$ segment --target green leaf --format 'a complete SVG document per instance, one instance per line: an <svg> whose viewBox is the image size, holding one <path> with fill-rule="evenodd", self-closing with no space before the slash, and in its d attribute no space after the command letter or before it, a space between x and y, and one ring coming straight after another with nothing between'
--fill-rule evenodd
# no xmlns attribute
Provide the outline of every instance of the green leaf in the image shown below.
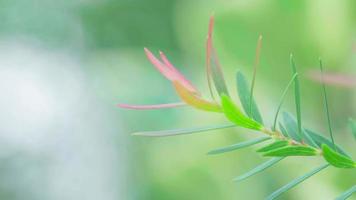
<svg viewBox="0 0 356 200"><path fill-rule="evenodd" d="M211 70L212 68L212 77L215 87L217 91L220 96L223 94L228 94L228 90L226 84L221 67L220 66L217 56L215 53L215 50L213 50L214 53L212 57L214 65L213 63Z"/></svg>
<svg viewBox="0 0 356 200"><path fill-rule="evenodd" d="M326 112L328 126L330 138L332 142L334 150L336 148L335 145L332 129L331 124L329 109L327 96L325 82L324 84L323 77L323 68L322 61L323 60L319 59L319 63L320 71L321 75L323 92L324 104Z"/></svg>
<svg viewBox="0 0 356 200"><path fill-rule="evenodd" d="M257 130L262 130L263 126L259 123L251 119L244 115L241 111L232 101L229 96L223 95L221 97L221 101L223 109L223 111L228 119L237 125L243 127L250 129Z"/></svg>
<svg viewBox="0 0 356 200"><path fill-rule="evenodd" d="M295 92L295 101L297 117L297 124L298 124L297 129L297 133L303 140L302 136L302 132L301 117L301 110L300 95L300 91L299 80L297 76L294 80ZM296 74L297 72L295 62L292 54L291 53L290 60L291 66L293 74Z"/></svg>
<svg viewBox="0 0 356 200"><path fill-rule="evenodd" d="M209 155L218 154L232 151L243 148L251 146L265 141L271 139L270 137L263 137L259 138L253 139L243 142L239 143L224 147L212 150L213 151L208 152Z"/></svg>
<svg viewBox="0 0 356 200"><path fill-rule="evenodd" d="M239 182L248 178L256 174L261 172L277 163L285 157L275 157L277 158L273 158L261 164L247 172L233 179L233 181L235 181Z"/></svg>
<svg viewBox="0 0 356 200"><path fill-rule="evenodd" d="M285 192L289 190L307 179L324 169L329 166L329 164L325 164L309 172L302 176L295 179L282 187L274 192L265 199L267 200L271 200L275 199Z"/></svg>
<svg viewBox="0 0 356 200"><path fill-rule="evenodd" d="M286 138L291 138L284 126L280 123L279 122L279 126L282 133Z"/></svg>
<svg viewBox="0 0 356 200"><path fill-rule="evenodd" d="M350 117L349 122L349 123L351 130L351 131L354 137L355 140L356 138L356 122L352 119Z"/></svg>
<svg viewBox="0 0 356 200"><path fill-rule="evenodd" d="M294 74L289 82L283 92L278 106L277 109L274 119L274 124L273 122L272 130L275 131L279 113L284 101L286 95L291 85L294 82L295 78L299 75L297 74L298 73Z"/></svg>
<svg viewBox="0 0 356 200"><path fill-rule="evenodd" d="M285 126L287 132L290 137L296 141L301 142L302 138L298 135L297 124L295 118L290 114L286 112L283 112L282 115L284 124L284 128Z"/></svg>
<svg viewBox="0 0 356 200"><path fill-rule="evenodd" d="M260 123L263 124L263 121L260 113L256 103L253 97L252 97L251 101L250 101L251 93L250 89L247 82L246 78L243 74L242 72L237 72L236 78L237 84L237 89L240 101L241 101L242 106L244 109L245 113L247 113L247 115L255 120ZM251 106L251 110L252 114L250 112L250 106ZM250 103L251 102L252 105L250 105Z"/></svg>
<svg viewBox="0 0 356 200"><path fill-rule="evenodd" d="M352 194L356 192L356 185L353 186L349 189L344 192L335 199L336 200L345 200L352 196Z"/></svg>
<svg viewBox="0 0 356 200"><path fill-rule="evenodd" d="M332 165L339 168L356 168L356 163L352 160L347 157L340 154L336 152L326 144L322 144L323 155L326 161L330 163Z"/></svg>
<svg viewBox="0 0 356 200"><path fill-rule="evenodd" d="M286 140L278 140L280 141L276 141L259 149L258 148L257 152L265 152L280 148L288 145L290 143Z"/></svg>
<svg viewBox="0 0 356 200"><path fill-rule="evenodd" d="M295 156L314 156L318 154L318 151L314 148L307 146L286 146L284 147L283 147L269 151L263 154L263 156L271 156L278 157Z"/></svg>
<svg viewBox="0 0 356 200"><path fill-rule="evenodd" d="M318 146L319 147L321 148L321 145L324 144L328 145L331 148L333 148L333 145L331 141L327 138L321 134L317 133L316 132L309 129L305 129L305 130L314 140ZM350 157L340 146L336 145L335 146L336 148L338 152L339 152L345 156Z"/></svg>
<svg viewBox="0 0 356 200"><path fill-rule="evenodd" d="M131 134L134 135L141 136L156 137L173 136L178 135L182 135L195 133L209 131L214 130L227 128L236 127L236 125L234 124L225 124L223 125L218 125L202 127L189 128L181 129L166 130L156 131L152 131L136 132Z"/></svg>
<svg viewBox="0 0 356 200"><path fill-rule="evenodd" d="M286 112L284 112L283 115L285 125L288 133L291 137L291 138L295 140L295 141L302 142L302 138L299 135L297 129L297 123L294 117L290 114ZM302 128L302 135L305 140L306 143L312 146L317 147L319 147L318 146L311 136L305 131L303 127Z"/></svg>

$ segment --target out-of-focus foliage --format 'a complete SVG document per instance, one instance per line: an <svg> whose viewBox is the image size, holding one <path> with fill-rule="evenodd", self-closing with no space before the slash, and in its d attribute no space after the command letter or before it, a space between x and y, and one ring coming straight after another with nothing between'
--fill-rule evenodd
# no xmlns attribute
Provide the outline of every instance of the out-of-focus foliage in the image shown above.
<svg viewBox="0 0 356 200"><path fill-rule="evenodd" d="M318 165L312 161L284 159L272 168L243 183L233 183L230 179L247 171L265 160L251 153L252 148L223 155L209 156L204 155L211 149L236 143L249 136L244 129L235 128L203 134L163 138L141 138L130 136L130 132L142 130L156 130L186 127L196 127L224 122L223 118L213 114L209 115L189 108L172 109L156 111L127 111L116 108L116 103L158 103L173 102L178 99L167 80L163 79L145 58L143 47L163 50L174 64L202 90L204 96L208 97L208 88L205 84L205 43L209 15L214 11L216 22L214 36L215 44L229 87L234 89L236 70L242 70L251 75L258 35L262 34L264 39L254 95L263 116L270 115L270 119L264 118L264 124L271 124L282 90L290 79L289 54L293 53L300 73L302 113L306 126L326 133L327 127L323 111L321 86L306 79L304 75L309 69L317 69L319 55L324 59L324 71L355 74L355 50L356 2L351 0L281 1L245 0L241 1L107 0L65 0L61 1L39 0L0 0L0 68L1 86L0 109L1 165L0 198L7 199L131 199L263 199L272 191ZM356 179L354 171L336 170L330 168L284 195L283 199L326 199L339 194L353 184ZM355 156L353 139L347 126L347 118L356 116L354 90L332 87L328 89L335 140ZM293 110L293 97L288 94L283 109ZM283 177L279 173L287 168L288 172ZM236 99L236 92L231 92L232 99ZM322 189L324 193L314 193Z"/></svg>

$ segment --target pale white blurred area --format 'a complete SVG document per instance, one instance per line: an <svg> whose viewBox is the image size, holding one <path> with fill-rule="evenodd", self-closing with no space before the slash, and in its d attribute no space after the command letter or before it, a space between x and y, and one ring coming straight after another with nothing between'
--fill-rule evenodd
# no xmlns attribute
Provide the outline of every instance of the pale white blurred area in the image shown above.
<svg viewBox="0 0 356 200"><path fill-rule="evenodd" d="M51 200L74 199L98 200L125 199L127 190L125 182L127 157L125 153L125 138L120 136L120 125L114 117L116 110L113 105L109 105L99 98L95 96L79 59L72 55L61 51L49 50L30 42L16 42L7 40L6 42L0 42L0 164L0 199L47 199Z"/></svg>

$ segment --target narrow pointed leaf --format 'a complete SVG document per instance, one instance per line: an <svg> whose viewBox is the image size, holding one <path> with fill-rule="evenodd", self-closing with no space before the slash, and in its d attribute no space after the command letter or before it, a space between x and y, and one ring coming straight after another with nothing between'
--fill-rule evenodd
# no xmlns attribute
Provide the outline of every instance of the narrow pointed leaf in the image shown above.
<svg viewBox="0 0 356 200"><path fill-rule="evenodd" d="M215 87L217 91L220 96L223 94L227 95L229 94L225 80L222 69L220 65L220 64L215 48L212 48L212 57L213 61L212 70L212 76L214 83Z"/></svg>
<svg viewBox="0 0 356 200"><path fill-rule="evenodd" d="M325 164L309 172L302 176L295 179L282 187L274 192L265 199L267 200L273 200L280 196L280 195L294 187L312 176L329 166L329 164Z"/></svg>
<svg viewBox="0 0 356 200"><path fill-rule="evenodd" d="M126 109L144 110L159 109L168 108L172 108L186 106L187 104L183 102L180 102L176 103L168 103L164 104L150 105L140 105L122 104L117 104L118 107Z"/></svg>
<svg viewBox="0 0 356 200"><path fill-rule="evenodd" d="M213 151L208 152L209 155L218 154L219 154L236 150L247 147L263 142L272 138L268 137L262 137L260 138L253 139L239 143L234 144L229 146L224 147L212 150Z"/></svg>
<svg viewBox="0 0 356 200"><path fill-rule="evenodd" d="M235 181L239 182L248 178L261 172L270 167L271 167L283 159L283 157L275 157L277 158L273 158L261 164L247 172L233 179Z"/></svg>
<svg viewBox="0 0 356 200"><path fill-rule="evenodd" d="M252 103L254 90L255 82L256 82L257 68L259 64L260 60L260 54L262 46L262 35L260 35L258 39L256 50L255 62L254 65L253 70L252 83L251 81L250 95L249 100L250 100L249 104L249 108L248 112L252 117ZM261 121L260 123L262 123Z"/></svg>
<svg viewBox="0 0 356 200"><path fill-rule="evenodd" d="M252 118L256 121L262 124L263 124L263 121L260 113L256 103L253 97L252 98L250 101L251 93L249 86L245 77L242 72L237 72L236 78L237 84L237 89L239 97L240 100L245 112L248 116ZM250 113L250 106L251 106L251 111L253 113ZM250 104L251 101L251 104L253 105L250 105Z"/></svg>
<svg viewBox="0 0 356 200"><path fill-rule="evenodd" d="M355 140L356 140L356 123L353 119L349 119L349 126L350 124L351 131L353 135Z"/></svg>
<svg viewBox="0 0 356 200"><path fill-rule="evenodd" d="M301 143L302 139L298 133L297 123L294 117L290 114L286 112L283 113L284 124L286 128L288 133L291 137L293 139ZM301 128L302 132L301 132L305 142L310 145L315 147L319 147L318 146L317 144L309 134L309 133L305 131L303 127Z"/></svg>
<svg viewBox="0 0 356 200"><path fill-rule="evenodd" d="M303 140L302 133L301 114L301 110L300 95L300 91L299 80L297 76L294 80L294 84L295 88L294 87L295 97L295 101L297 117L297 133L302 140ZM293 74L296 74L297 72L296 66L295 63L293 56L292 54L290 58L291 66Z"/></svg>
<svg viewBox="0 0 356 200"><path fill-rule="evenodd" d="M324 105L326 112L327 121L328 127L330 138L332 142L334 150L335 148L336 150L333 134L331 124L329 109L327 95L326 91L326 87L324 83L322 83L323 95L324 101ZM319 63L321 75L322 80L323 78L323 67L321 59L319 59Z"/></svg>
<svg viewBox="0 0 356 200"><path fill-rule="evenodd" d="M292 139L297 140L295 141L301 142L302 138L299 136L297 128L297 124L295 118L290 114L286 112L283 112L282 115L284 123L284 126L286 130Z"/></svg>
<svg viewBox="0 0 356 200"><path fill-rule="evenodd" d="M307 146L286 146L284 147L283 147L269 151L264 153L263 156L271 156L278 157L295 156L314 156L318 154L318 151L314 148Z"/></svg>
<svg viewBox="0 0 356 200"><path fill-rule="evenodd" d="M180 83L188 89L193 92L199 93L198 92L197 90L188 79L186 79L184 75L174 67L168 59L163 52L160 51L160 56L162 60L166 67L170 69L175 75Z"/></svg>
<svg viewBox="0 0 356 200"><path fill-rule="evenodd" d="M156 68L159 72L169 80L172 81L177 80L177 78L178 78L174 72L170 70L170 69L154 56L152 52L146 48L144 48L144 50L148 59Z"/></svg>
<svg viewBox="0 0 356 200"><path fill-rule="evenodd" d="M336 200L345 200L352 196L352 194L356 192L356 185L353 186L349 189L344 192L335 199Z"/></svg>
<svg viewBox="0 0 356 200"><path fill-rule="evenodd" d="M285 99L287 93L290 87L291 86L295 79L298 75L299 74L294 74L293 76L287 85L283 92L278 106L276 112L274 119L274 121L273 125L272 130L275 131L278 118L280 110L282 106Z"/></svg>
<svg viewBox="0 0 356 200"><path fill-rule="evenodd" d="M327 145L326 144L322 144L323 155L326 161L330 163L332 165L339 168L356 168L356 162L355 162L347 157L340 154L335 151Z"/></svg>
<svg viewBox="0 0 356 200"><path fill-rule="evenodd" d="M331 148L333 148L333 145L330 139L327 138L321 134L317 133L316 132L309 129L305 129L305 130L313 139L317 144L320 149L323 143L324 144L328 145ZM337 151L345 156L350 157L341 147L335 144Z"/></svg>
<svg viewBox="0 0 356 200"><path fill-rule="evenodd" d="M207 75L209 87L212 96L214 99L213 93L211 87L211 83L210 78L212 78L214 83L214 85L217 91L220 96L223 94L227 95L229 94L227 88L223 74L218 58L217 54L213 46L213 37L214 17L212 16L210 17L209 26L207 40L206 59Z"/></svg>
<svg viewBox="0 0 356 200"><path fill-rule="evenodd" d="M261 148L256 151L259 152L265 152L270 151L283 147L287 146L290 143L286 140L278 140L280 141L276 141Z"/></svg>
<svg viewBox="0 0 356 200"><path fill-rule="evenodd" d="M177 92L177 93L184 102L198 109L215 112L222 112L222 111L221 107L217 104L216 103L207 101L203 99L195 93L190 91L178 82L173 82L174 85Z"/></svg>
<svg viewBox="0 0 356 200"><path fill-rule="evenodd" d="M244 115L241 111L232 101L228 96L224 95L222 95L221 101L222 103L223 111L227 118L234 123L239 126L244 127L250 129L256 130L260 130L264 127L262 125L255 121L251 119Z"/></svg>
<svg viewBox="0 0 356 200"><path fill-rule="evenodd" d="M222 125L218 125L202 127L189 128L181 129L166 130L156 131L152 131L136 132L131 135L134 135L140 136L157 137L172 136L179 135L183 135L196 133L209 131L221 129L236 127L236 125L232 124L226 124Z"/></svg>
<svg viewBox="0 0 356 200"><path fill-rule="evenodd" d="M282 133L286 138L291 138L291 137L288 133L286 129L281 122L280 124L279 122L279 126Z"/></svg>

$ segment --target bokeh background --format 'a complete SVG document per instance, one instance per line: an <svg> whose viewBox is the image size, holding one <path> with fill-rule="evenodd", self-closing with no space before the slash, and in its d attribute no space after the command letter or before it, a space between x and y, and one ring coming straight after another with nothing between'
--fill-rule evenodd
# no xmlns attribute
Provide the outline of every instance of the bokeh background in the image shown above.
<svg viewBox="0 0 356 200"><path fill-rule="evenodd" d="M273 0L269 1L257 0L213 1L162 0L0 0L0 198L5 200L32 199L140 200L225 199L261 199L287 182L322 163L322 159L295 158L286 160L258 175L238 184L230 180L265 160L254 152L252 148L217 156L206 156L208 150L258 136L257 134L240 128L167 138L145 138L130 136L131 132L142 130L157 130L190 127L223 123L225 119L221 115L206 113L189 108L143 111L122 110L116 107L116 103L153 104L179 101L170 84L152 66L145 58L143 47L164 51L172 61L208 97L208 90L204 70L205 42L209 16L214 12L216 20L214 39L230 89L236 100L234 79L236 71L241 70L250 78L254 61L256 43L259 33L264 37L260 67L257 76L255 95L266 121L270 123L283 89L290 78L289 55L293 53L301 75L302 89L302 112L305 125L327 134L320 84L305 78L309 70L318 68L318 58L323 57L326 71L356 75L356 2L352 0ZM280 199L296 200L303 199L331 199L355 183L356 177L355 170L341 170L329 168L285 194ZM336 140L356 158L355 144L347 127L347 118L356 116L355 89L330 86L328 90L330 101L330 109ZM283 109L294 112L292 95L288 97Z"/></svg>

